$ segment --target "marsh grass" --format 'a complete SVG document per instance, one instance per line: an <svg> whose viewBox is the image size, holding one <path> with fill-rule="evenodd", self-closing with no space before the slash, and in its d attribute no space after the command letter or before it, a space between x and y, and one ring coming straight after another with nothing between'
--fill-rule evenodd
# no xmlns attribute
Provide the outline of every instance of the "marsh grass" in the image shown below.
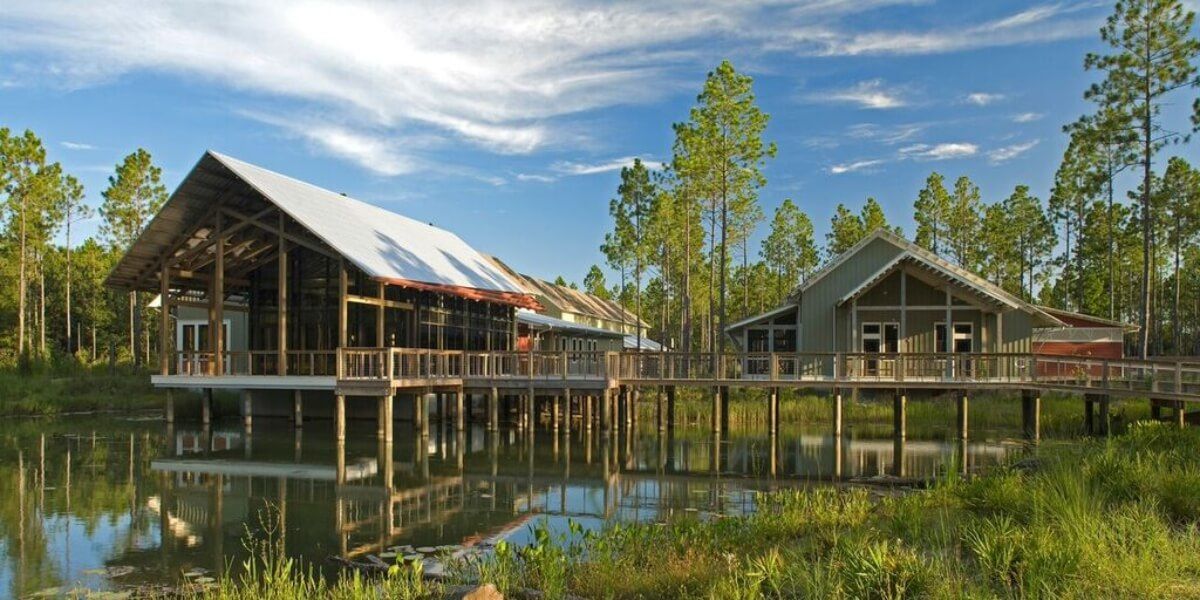
<svg viewBox="0 0 1200 600"><path fill-rule="evenodd" d="M150 384L150 376L147 371L126 365L118 365L110 369L107 365L87 366L72 364L64 364L23 373L15 369L0 370L0 416L18 416L51 415L73 412L98 411L127 411L161 407L166 394L162 391L154 389Z"/></svg>
<svg viewBox="0 0 1200 600"><path fill-rule="evenodd" d="M819 487L762 493L755 513L737 517L682 518L656 523L614 523L599 531L585 531L573 522L568 533L554 536L545 524L535 526L532 545L518 548L502 543L491 553L454 561L449 571L453 582L494 582L508 597L521 597L525 590L536 590L545 598L786 598L1200 598L1200 471L1193 458L1200 453L1200 429L1178 430L1161 423L1137 423L1115 438L1046 443L1031 457L974 478L945 475L926 488L898 495L880 494L863 487ZM377 580L350 575L329 584L289 560L259 547L241 577L224 579L212 589L191 592L194 598L435 598L442 588L422 581L420 571L399 566Z"/></svg>

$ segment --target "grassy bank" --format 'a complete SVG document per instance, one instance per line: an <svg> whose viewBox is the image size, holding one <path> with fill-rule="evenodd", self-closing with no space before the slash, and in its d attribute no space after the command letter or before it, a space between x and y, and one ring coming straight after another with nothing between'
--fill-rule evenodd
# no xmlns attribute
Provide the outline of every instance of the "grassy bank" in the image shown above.
<svg viewBox="0 0 1200 600"><path fill-rule="evenodd" d="M743 517L612 526L598 533L554 539L545 531L537 531L538 544L521 549L503 546L482 558L456 564L453 571L460 582L487 581L510 593L525 589L540 589L546 597L631 598L700 597L723 598L950 598L1099 597L1200 598L1200 468L1194 459L1200 452L1200 429L1176 430L1158 423L1138 423L1117 439L1046 444L1033 457L968 482L949 474L927 489L896 496L879 496L862 489L823 488L769 493L760 497L761 513ZM228 580L194 596L209 598L376 598L381 584L390 598L438 597L440 587L419 580L411 570L398 568L380 583L352 577L336 583L320 582L292 563L266 560L240 580Z"/></svg>
<svg viewBox="0 0 1200 600"><path fill-rule="evenodd" d="M149 372L120 365L110 370L108 366L75 366L41 370L26 374L11 370L0 370L0 417L17 416L52 415L73 412L96 411L127 411L162 407L164 392L151 388Z"/></svg>
<svg viewBox="0 0 1200 600"><path fill-rule="evenodd" d="M973 430L1020 430L1022 421L1020 394L991 392L971 396L968 417ZM1068 437L1083 433L1083 401L1078 395L1044 394L1042 398L1041 423L1043 435L1049 437ZM802 390L782 390L780 402L780 418L783 426L796 425L825 426L831 422L831 398ZM907 416L910 429L953 427L957 408L955 400L951 395L914 395L908 401ZM765 390L757 389L731 390L729 406L729 428L764 431L766 427L768 410ZM843 399L843 420L849 426L886 426L891 423L893 406L891 394L863 394L857 400L847 394ZM676 403L676 424L707 426L711 418L711 396L701 389L680 389ZM1113 399L1111 413L1114 430L1121 431L1130 423L1150 418L1149 403L1145 400ZM655 417L654 390L643 391L638 413L642 426L652 427Z"/></svg>

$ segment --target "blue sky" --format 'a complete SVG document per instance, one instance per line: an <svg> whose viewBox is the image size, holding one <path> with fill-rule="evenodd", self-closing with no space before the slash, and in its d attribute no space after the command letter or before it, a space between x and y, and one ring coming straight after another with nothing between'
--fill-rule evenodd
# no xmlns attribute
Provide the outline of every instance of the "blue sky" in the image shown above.
<svg viewBox="0 0 1200 600"><path fill-rule="evenodd" d="M456 231L469 242L531 274L577 280L597 262L620 166L638 155L651 162L670 158L671 123L685 119L707 72L725 57L753 76L760 106L772 116L767 137L779 146L760 197L767 217L784 198L792 198L811 215L822 240L837 202L856 208L869 196L877 197L893 220L912 233L911 204L929 171L972 177L988 201L1000 200L1021 182L1045 199L1066 141L1060 127L1089 110L1081 93L1094 77L1081 68L1085 52L1100 49L1097 29L1112 9L1109 2L1076 1L816 0L746 4L702 0L685 4L560 2L412 2L230 1L179 2L6 0L0 4L0 125L40 133L54 158L83 180L94 205L116 161L140 145L154 154L171 189L207 148L216 150ZM1182 122L1185 97L1170 118Z"/></svg>

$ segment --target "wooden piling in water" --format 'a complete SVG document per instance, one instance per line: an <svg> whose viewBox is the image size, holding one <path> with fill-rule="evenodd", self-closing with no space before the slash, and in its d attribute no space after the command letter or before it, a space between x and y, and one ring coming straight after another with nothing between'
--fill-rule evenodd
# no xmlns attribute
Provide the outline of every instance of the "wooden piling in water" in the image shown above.
<svg viewBox="0 0 1200 600"><path fill-rule="evenodd" d="M893 396L893 430L895 438L901 439L906 437L907 421L906 408L907 410L907 398L902 391L896 391Z"/></svg>
<svg viewBox="0 0 1200 600"><path fill-rule="evenodd" d="M960 439L965 441L969 436L969 398L965 390L957 392L957 427Z"/></svg>
<svg viewBox="0 0 1200 600"><path fill-rule="evenodd" d="M1034 390L1024 390L1022 393L1022 427L1025 438L1035 443L1040 441L1040 410L1041 400L1039 394Z"/></svg>

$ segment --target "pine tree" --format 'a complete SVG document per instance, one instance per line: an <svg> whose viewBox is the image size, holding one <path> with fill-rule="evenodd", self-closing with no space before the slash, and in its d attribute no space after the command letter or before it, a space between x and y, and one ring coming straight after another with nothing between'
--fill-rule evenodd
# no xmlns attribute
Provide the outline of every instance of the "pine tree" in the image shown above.
<svg viewBox="0 0 1200 600"><path fill-rule="evenodd" d="M161 169L155 165L149 152L141 148L125 157L109 180L109 186L102 194L104 199L99 211L104 220L100 230L112 246L124 252L135 242L151 219L166 201L167 193L161 181ZM129 295L130 319L130 351L136 365L142 365L142 307L140 294L132 290Z"/></svg>
<svg viewBox="0 0 1200 600"><path fill-rule="evenodd" d="M850 249L866 236L861 217L851 211L843 204L839 203L831 220L830 230L826 235L826 255L828 259L834 258Z"/></svg>
<svg viewBox="0 0 1200 600"><path fill-rule="evenodd" d="M1179 88L1194 84L1196 69L1193 61L1200 52L1200 41L1193 36L1194 13L1185 10L1180 0L1118 0L1112 14L1100 31L1101 39L1112 48L1110 54L1089 54L1085 60L1085 69L1103 71L1105 79L1090 87L1084 97L1099 104L1100 110L1123 116L1122 121L1132 124L1140 152L1139 162L1142 170L1141 198L1142 250L1144 256L1152 257L1153 220L1151 204L1153 159L1164 145L1181 139L1182 133L1164 128L1159 118L1167 97ZM1143 358L1148 356L1151 324L1151 260L1142 264L1139 352Z"/></svg>
<svg viewBox="0 0 1200 600"><path fill-rule="evenodd" d="M818 255L814 237L813 224L807 215L797 207L791 199L786 199L775 211L769 234L763 241L760 253L766 265L773 275L775 292L772 303L778 303L817 267Z"/></svg>
<svg viewBox="0 0 1200 600"><path fill-rule="evenodd" d="M1181 269L1184 249L1196 243L1197 236L1200 232L1200 173L1180 157L1172 157L1169 162L1162 181L1162 192L1167 213L1168 240L1171 245L1173 254L1173 265L1172 278L1173 282L1172 321L1172 346L1177 356L1182 352L1182 331L1181 308L1182 292Z"/></svg>
<svg viewBox="0 0 1200 600"><path fill-rule="evenodd" d="M919 192L918 197L914 204L914 219L917 223L915 243L937 254L942 253L941 244L946 238L947 223L950 211L950 196L944 185L944 177L937 172L933 172L927 179L925 187Z"/></svg>
<svg viewBox="0 0 1200 600"><path fill-rule="evenodd" d="M965 176L957 178L950 200L949 212L946 217L946 242L951 258L961 266L969 270L978 270L979 244L982 222L982 202L979 188Z"/></svg>

